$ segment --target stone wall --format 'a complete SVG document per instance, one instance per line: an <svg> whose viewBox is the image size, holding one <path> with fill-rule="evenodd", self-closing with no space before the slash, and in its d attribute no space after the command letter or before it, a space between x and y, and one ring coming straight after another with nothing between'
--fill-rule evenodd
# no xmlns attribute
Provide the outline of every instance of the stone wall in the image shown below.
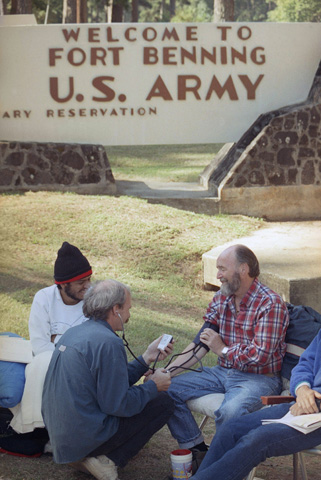
<svg viewBox="0 0 321 480"><path fill-rule="evenodd" d="M46 190L51 191L69 191L84 194L116 194L116 187L115 182L104 147L99 145L57 144L10 142L0 142L0 192L33 190L32 191Z"/></svg>
<svg viewBox="0 0 321 480"><path fill-rule="evenodd" d="M227 144L202 174L199 180L219 202L220 213L243 214L262 217L271 220L321 219L321 63L307 100L299 104L290 106L262 115L242 137L236 144Z"/></svg>
<svg viewBox="0 0 321 480"><path fill-rule="evenodd" d="M309 185L321 185L321 104L315 106L295 109L294 111L275 117L260 133L248 148L235 169L233 174L225 184L225 188L272 186Z"/></svg>

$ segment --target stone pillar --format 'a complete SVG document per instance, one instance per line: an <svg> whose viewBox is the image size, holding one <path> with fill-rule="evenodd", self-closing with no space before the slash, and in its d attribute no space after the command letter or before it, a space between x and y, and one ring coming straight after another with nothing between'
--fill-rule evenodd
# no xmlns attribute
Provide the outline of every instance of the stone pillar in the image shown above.
<svg viewBox="0 0 321 480"><path fill-rule="evenodd" d="M321 63L307 100L301 104L293 105L262 115L242 137L236 144L227 144L201 176L200 180L209 190L212 195L218 197L221 213L242 214L261 217L271 220L304 220L321 218Z"/></svg>

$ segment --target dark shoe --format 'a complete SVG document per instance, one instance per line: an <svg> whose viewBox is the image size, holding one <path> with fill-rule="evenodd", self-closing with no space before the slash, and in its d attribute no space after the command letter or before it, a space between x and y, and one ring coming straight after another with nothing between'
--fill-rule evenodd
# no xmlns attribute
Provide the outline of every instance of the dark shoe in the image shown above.
<svg viewBox="0 0 321 480"><path fill-rule="evenodd" d="M45 445L48 442L49 438L47 430L44 428L38 428L31 432L19 434L15 432L11 435L8 435L0 438L0 452L18 456L31 456L29 457L39 456L43 453Z"/></svg>
<svg viewBox="0 0 321 480"><path fill-rule="evenodd" d="M0 435L4 434L8 435L9 434L14 433L14 431L9 425L13 417L13 415L9 409L0 407Z"/></svg>
<svg viewBox="0 0 321 480"><path fill-rule="evenodd" d="M192 448L189 450L191 450L193 455L192 460L192 474L194 475L197 471L201 464L207 452L208 451L200 451Z"/></svg>

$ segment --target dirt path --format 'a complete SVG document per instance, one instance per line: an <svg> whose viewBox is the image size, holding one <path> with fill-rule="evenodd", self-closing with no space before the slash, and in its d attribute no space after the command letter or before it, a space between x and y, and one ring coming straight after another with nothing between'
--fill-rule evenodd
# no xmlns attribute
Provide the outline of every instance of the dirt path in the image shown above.
<svg viewBox="0 0 321 480"><path fill-rule="evenodd" d="M171 436L167 428L166 426L161 431L156 434L149 443L124 469L119 469L119 480L163 480L170 471L170 451L176 448L177 444ZM89 480L89 476L83 473L74 471L68 465L58 465L53 462L51 455L47 454L35 459L23 458L0 454L0 480ZM292 456L269 459L258 467L256 476L265 480L293 480L292 473ZM306 456L306 463L309 480L321 480L321 468L320 458L316 457ZM210 441L213 429L213 425L209 425L205 431L206 437L206 441Z"/></svg>

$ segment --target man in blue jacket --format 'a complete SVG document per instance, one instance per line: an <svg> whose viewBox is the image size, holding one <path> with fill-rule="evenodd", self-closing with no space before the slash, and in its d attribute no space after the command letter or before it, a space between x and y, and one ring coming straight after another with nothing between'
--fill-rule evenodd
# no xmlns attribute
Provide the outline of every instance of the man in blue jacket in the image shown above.
<svg viewBox="0 0 321 480"><path fill-rule="evenodd" d="M291 393L296 397L296 401L289 404L283 404L264 409L226 422L216 435L200 467L191 480L243 480L252 469L267 458L292 454L321 444L321 427L307 434L302 433L293 428L281 423L275 423L262 425L262 420L269 419L277 419L281 418L290 411L294 416L315 413L319 411L317 403L321 398L321 329L318 334L302 355L298 364L292 371L290 382Z"/></svg>
<svg viewBox="0 0 321 480"><path fill-rule="evenodd" d="M58 342L48 369L43 392L42 412L52 445L54 460L58 463L67 463L76 468L91 474L99 480L118 480L117 467L123 467L145 445L152 435L166 424L174 409L173 400L165 393L170 384L170 374L163 369L158 369L150 376L148 381L139 385L134 385L149 368L150 363L157 359L162 360L173 350L171 345L161 352L157 348L161 337L150 344L143 355L128 364L123 341L114 332L123 330L130 317L131 297L129 287L111 279L96 283L85 295L83 311L88 321L67 331Z"/></svg>

